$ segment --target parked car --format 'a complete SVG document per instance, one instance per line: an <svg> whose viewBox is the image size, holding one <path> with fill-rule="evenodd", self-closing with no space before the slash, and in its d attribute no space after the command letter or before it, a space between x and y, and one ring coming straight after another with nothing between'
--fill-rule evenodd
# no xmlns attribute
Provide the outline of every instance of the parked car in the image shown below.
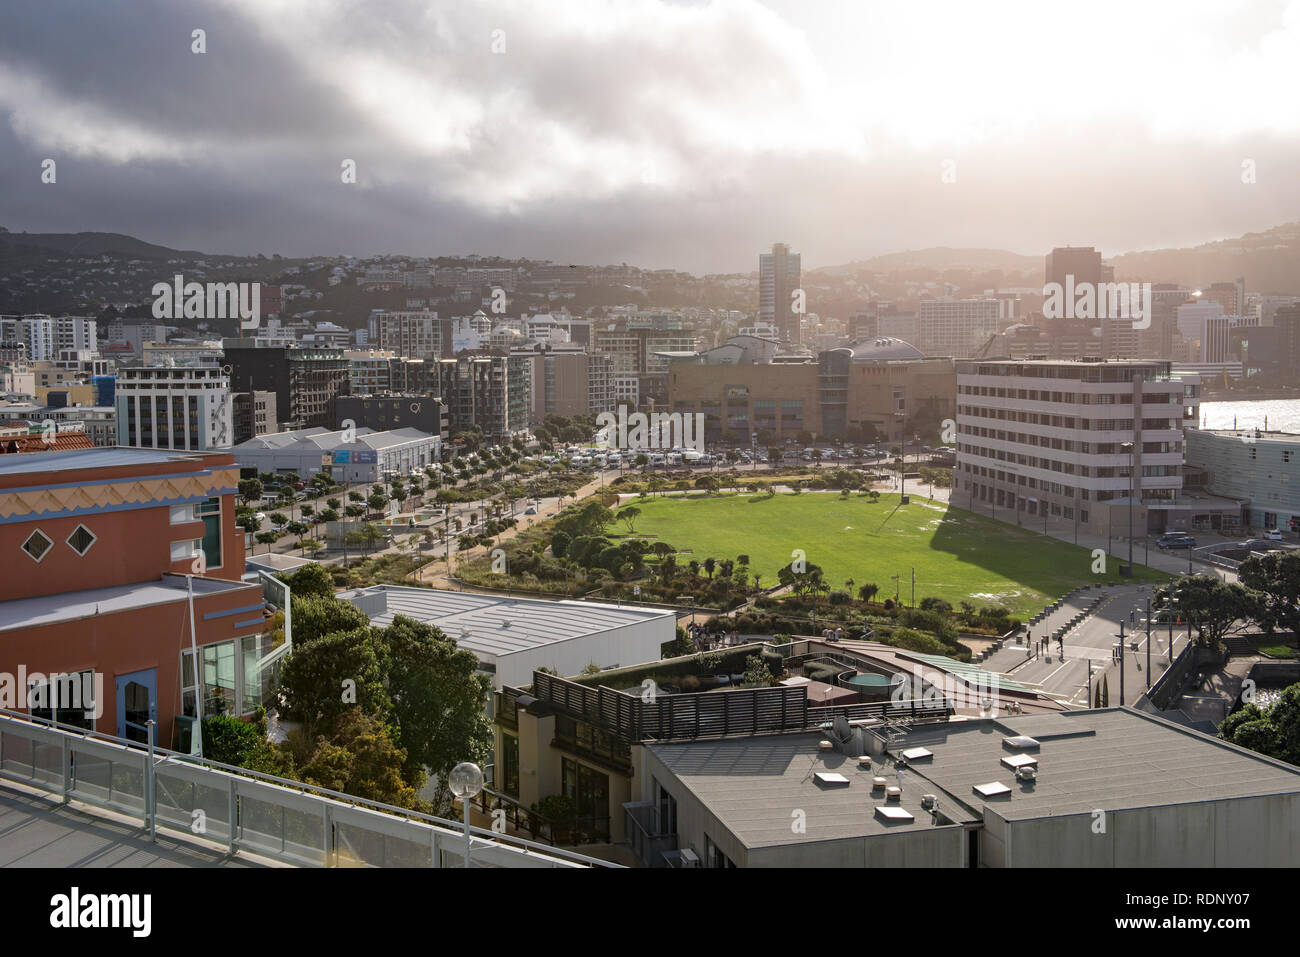
<svg viewBox="0 0 1300 957"><path fill-rule="evenodd" d="M1178 534L1172 534L1162 535L1157 543L1159 547L1169 549L1178 549L1195 547L1197 543L1196 539L1189 535L1180 533Z"/></svg>
<svg viewBox="0 0 1300 957"><path fill-rule="evenodd" d="M1278 541L1282 540L1283 536L1280 529L1275 528L1267 530L1263 533L1263 538L1267 540Z"/></svg>

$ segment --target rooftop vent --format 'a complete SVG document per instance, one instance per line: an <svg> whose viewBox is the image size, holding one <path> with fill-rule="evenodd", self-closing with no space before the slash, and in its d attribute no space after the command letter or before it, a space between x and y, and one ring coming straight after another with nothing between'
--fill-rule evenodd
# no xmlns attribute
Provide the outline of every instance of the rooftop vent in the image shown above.
<svg viewBox="0 0 1300 957"><path fill-rule="evenodd" d="M1024 782L1031 782L1036 780L1037 772L1036 766L1026 766L1016 768L1016 776L1019 781Z"/></svg>
<svg viewBox="0 0 1300 957"><path fill-rule="evenodd" d="M937 805L937 796L933 794L924 794L921 799L921 808L928 811L933 811Z"/></svg>
<svg viewBox="0 0 1300 957"><path fill-rule="evenodd" d="M897 786L891 786L886 788L886 800L889 801L897 802L901 800L902 788Z"/></svg>
<svg viewBox="0 0 1300 957"><path fill-rule="evenodd" d="M884 805L875 807L875 813L884 820L894 822L904 822L914 820L914 816L906 810L898 806L892 806Z"/></svg>

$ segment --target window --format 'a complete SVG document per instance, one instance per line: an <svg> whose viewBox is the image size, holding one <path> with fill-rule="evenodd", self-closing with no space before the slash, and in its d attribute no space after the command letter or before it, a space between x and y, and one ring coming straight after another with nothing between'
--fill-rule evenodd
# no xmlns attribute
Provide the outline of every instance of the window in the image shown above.
<svg viewBox="0 0 1300 957"><path fill-rule="evenodd" d="M195 546L195 540L171 542L171 561L175 562L188 560L194 558L197 553Z"/></svg>
<svg viewBox="0 0 1300 957"><path fill-rule="evenodd" d="M223 560L222 550L221 501L219 497L208 498L203 504L195 506L196 517L204 522L205 530L201 545L205 560L205 567L209 569L220 568Z"/></svg>
<svg viewBox="0 0 1300 957"><path fill-rule="evenodd" d="M80 556L84 556L98 538L83 524L79 524L66 541L69 546Z"/></svg>
<svg viewBox="0 0 1300 957"><path fill-rule="evenodd" d="M97 691L102 690L102 677L97 687L94 671L88 670L77 673L52 675L47 679L29 682L27 703L32 716L88 730L94 730L95 700Z"/></svg>
<svg viewBox="0 0 1300 957"><path fill-rule="evenodd" d="M204 687L203 716L218 714L238 715L237 670L235 666L235 642L231 640L199 647L201 679ZM183 650L181 657L181 680L184 715L194 716L194 673L191 651Z"/></svg>
<svg viewBox="0 0 1300 957"><path fill-rule="evenodd" d="M569 758L564 758L562 762L562 793L573 800L576 806L579 827L593 835L597 841L609 841L609 776Z"/></svg>
<svg viewBox="0 0 1300 957"><path fill-rule="evenodd" d="M21 547L33 560L39 563L52 547L53 541L37 528L25 541Z"/></svg>
<svg viewBox="0 0 1300 957"><path fill-rule="evenodd" d="M736 865L728 858L706 834L705 837L705 866L709 868L735 868Z"/></svg>
<svg viewBox="0 0 1300 957"><path fill-rule="evenodd" d="M170 524L178 524L196 521L195 507L191 505L182 505L180 506L173 506L170 511Z"/></svg>
<svg viewBox="0 0 1300 957"><path fill-rule="evenodd" d="M512 735L502 733L502 742L501 780L497 783L503 792L513 797L518 797L519 791L519 747L518 738Z"/></svg>

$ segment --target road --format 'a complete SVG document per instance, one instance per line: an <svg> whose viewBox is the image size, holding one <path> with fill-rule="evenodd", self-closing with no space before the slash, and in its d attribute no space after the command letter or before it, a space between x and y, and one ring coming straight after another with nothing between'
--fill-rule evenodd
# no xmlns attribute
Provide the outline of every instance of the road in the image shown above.
<svg viewBox="0 0 1300 957"><path fill-rule="evenodd" d="M1105 675L1111 706L1121 703L1120 665L1112 658L1122 627L1125 635L1123 702L1132 706L1170 664L1169 627L1153 622L1149 645L1145 629L1147 603L1152 594L1149 586L1123 586L1105 590L1109 599L1097 614L1085 618L1074 630L1064 636L1063 647L1052 641L1045 649L1042 641L1046 636L1041 625L1031 629L1029 644L1008 644L982 666L1000 672L1014 680L1031 685L1078 708L1089 707L1089 687L1095 688ZM1188 627L1174 627L1173 656L1178 655L1188 642ZM1089 684L1089 666L1094 673Z"/></svg>

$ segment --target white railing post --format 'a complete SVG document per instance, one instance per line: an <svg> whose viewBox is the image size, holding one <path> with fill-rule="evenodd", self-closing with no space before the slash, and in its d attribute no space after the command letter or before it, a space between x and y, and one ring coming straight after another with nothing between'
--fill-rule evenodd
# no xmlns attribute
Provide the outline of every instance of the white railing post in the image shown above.
<svg viewBox="0 0 1300 957"><path fill-rule="evenodd" d="M235 854L238 848L237 833L238 800L237 793L237 779L232 775L229 781L228 804L228 813L229 831L228 848L231 855Z"/></svg>
<svg viewBox="0 0 1300 957"><path fill-rule="evenodd" d="M72 768L71 739L65 735L62 739L62 804L69 804L72 785L71 780Z"/></svg>
<svg viewBox="0 0 1300 957"><path fill-rule="evenodd" d="M156 843L156 805L155 752L156 721L150 719L147 723L148 742L147 765L144 780L144 799L145 810L149 831L150 841Z"/></svg>

